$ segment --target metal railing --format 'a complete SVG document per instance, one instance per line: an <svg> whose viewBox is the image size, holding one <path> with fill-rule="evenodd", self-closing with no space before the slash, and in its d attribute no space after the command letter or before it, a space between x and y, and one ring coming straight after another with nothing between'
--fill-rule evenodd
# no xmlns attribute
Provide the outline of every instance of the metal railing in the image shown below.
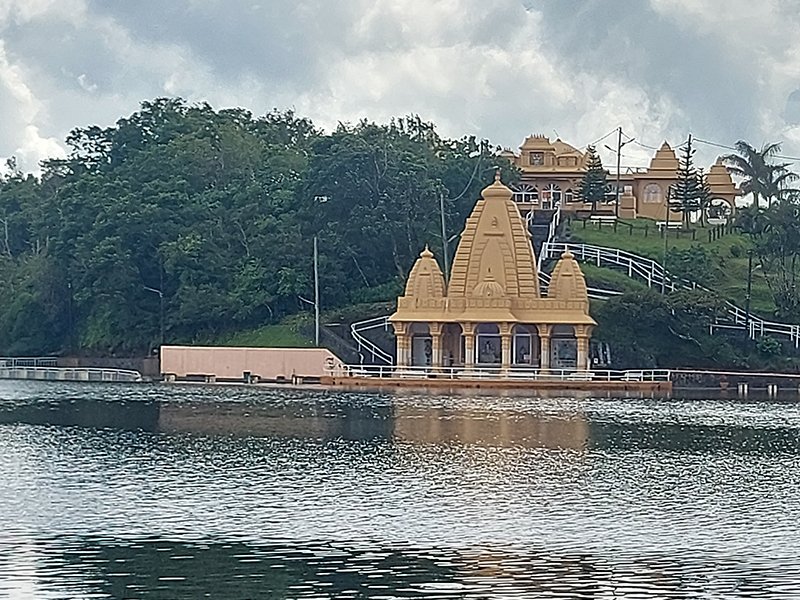
<svg viewBox="0 0 800 600"><path fill-rule="evenodd" d="M49 357L0 357L0 367L5 367L9 368L18 367L57 367L57 357Z"/></svg>
<svg viewBox="0 0 800 600"><path fill-rule="evenodd" d="M12 367L0 366L0 379L46 380L53 381L80 381L103 382L126 382L133 383L142 381L142 377L139 371L118 369L90 368L78 367L74 368L40 367L20 366Z"/></svg>
<svg viewBox="0 0 800 600"><path fill-rule="evenodd" d="M546 242L542 248L541 255L550 258L558 258L567 248L579 261L592 262L599 267L620 267L626 270L629 277L642 279L649 287L671 292L677 289L696 289L712 292L709 289L690 281L671 277L660 263L638 255L618 249L590 245L558 242ZM788 336L795 348L800 347L800 325L768 321L748 312L729 301L724 302L727 315L727 322L721 321L710 325L710 332L727 329L746 330L750 340L765 334Z"/></svg>
<svg viewBox="0 0 800 600"><path fill-rule="evenodd" d="M394 359L392 355L388 353L364 336L362 332L373 329L382 328L387 329L389 326L388 315L353 323L351 325L351 334L353 338L357 343L359 352L364 348L373 356L373 360L380 360L389 365L394 364Z"/></svg>
<svg viewBox="0 0 800 600"><path fill-rule="evenodd" d="M475 366L468 368L462 366L453 367L407 366L402 367L378 365L342 365L329 371L335 377L426 379L496 380L531 381L619 381L642 382L670 381L670 370L628 370L624 371L602 370L579 371L574 369L550 369L546 370L514 367L504 370L497 367Z"/></svg>

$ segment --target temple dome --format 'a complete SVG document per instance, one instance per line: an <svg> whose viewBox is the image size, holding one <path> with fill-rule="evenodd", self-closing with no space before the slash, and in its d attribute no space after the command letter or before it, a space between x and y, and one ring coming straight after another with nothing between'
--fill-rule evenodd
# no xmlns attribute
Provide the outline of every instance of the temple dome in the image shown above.
<svg viewBox="0 0 800 600"><path fill-rule="evenodd" d="M665 140L661 147L656 153L651 162L648 171L666 171L672 173L676 171L679 167L679 162L673 150Z"/></svg>
<svg viewBox="0 0 800 600"><path fill-rule="evenodd" d="M707 176L707 182L712 192L716 194L734 193L735 195L738 191L726 167L722 163L720 158L716 163L711 167Z"/></svg>
<svg viewBox="0 0 800 600"><path fill-rule="evenodd" d="M482 191L482 199L478 201L466 223L454 259L447 296L453 298L473 296L491 293L494 297L499 293L508 298L536 298L540 297L537 270L529 235L518 209L512 199L512 191L500 182L498 173L493 183ZM487 282L491 285L482 285Z"/></svg>
<svg viewBox="0 0 800 600"><path fill-rule="evenodd" d="M493 277L489 267L483 280L475 288L472 295L475 296L489 298L496 298L505 296L503 288Z"/></svg>
<svg viewBox="0 0 800 600"><path fill-rule="evenodd" d="M405 297L424 298L443 298L445 295L445 287L443 274L432 252L426 246L415 263L409 275L405 291Z"/></svg>
<svg viewBox="0 0 800 600"><path fill-rule="evenodd" d="M572 254L566 250L562 255L553 272L548 289L547 297L567 301L580 301L585 302L588 306L588 292L584 276L577 262Z"/></svg>

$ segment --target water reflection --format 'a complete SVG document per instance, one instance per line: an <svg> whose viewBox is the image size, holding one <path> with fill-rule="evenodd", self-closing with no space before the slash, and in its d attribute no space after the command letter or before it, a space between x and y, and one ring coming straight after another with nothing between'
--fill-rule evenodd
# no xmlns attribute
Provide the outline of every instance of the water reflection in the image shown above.
<svg viewBox="0 0 800 600"><path fill-rule="evenodd" d="M0 598L108 598L782 598L800 595L800 505L800 407L794 404L672 400L356 394L316 391L190 386L135 386L0 382Z"/></svg>
<svg viewBox="0 0 800 600"><path fill-rule="evenodd" d="M334 544L302 545L256 545L240 542L183 543L153 539L118 541L99 538L61 538L44 540L23 548L0 545L13 560L1 560L0 592L14 590L16 598L66 598L75 597L173 599L177 598L274 599L305 598L435 598L447 599L510 598L767 598L788 597L800 592L797 567L779 563L770 565L737 563L720 556L692 564L665 557L639 558L555 553L532 549L491 547L422 550L409 547L350 547Z"/></svg>

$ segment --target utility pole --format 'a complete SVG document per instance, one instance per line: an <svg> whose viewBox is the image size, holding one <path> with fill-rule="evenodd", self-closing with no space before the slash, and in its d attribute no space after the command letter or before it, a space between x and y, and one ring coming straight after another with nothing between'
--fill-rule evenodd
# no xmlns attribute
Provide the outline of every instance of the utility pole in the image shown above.
<svg viewBox="0 0 800 600"><path fill-rule="evenodd" d="M615 216L619 219L620 189L621 159L621 152L623 147L629 143L633 142L636 138L632 138L624 142L622 140L622 129L621 125L618 129L618 142L616 152L617 159L616 180L615 207ZM607 145L604 146L613 153L615 151Z"/></svg>
<svg viewBox="0 0 800 600"><path fill-rule="evenodd" d="M751 248L748 252L748 271L745 304L745 343L749 346L750 333L749 329L750 323L750 313L751 291L752 267L752 258L753 252Z"/></svg>
<svg viewBox="0 0 800 600"><path fill-rule="evenodd" d="M672 189L672 185L667 188L665 218L663 233L664 231L664 249L662 267L663 271L662 280L662 295L665 295L666 280L667 276L666 261L667 257L668 237L670 218L670 205Z"/></svg>
<svg viewBox="0 0 800 600"><path fill-rule="evenodd" d="M447 284L449 277L449 268L448 245L446 232L446 228L443 193L440 192L440 204L441 224L442 232L443 254L445 284Z"/></svg>
<svg viewBox="0 0 800 600"><path fill-rule="evenodd" d="M315 235L313 242L313 252L314 274L314 290L315 298L314 296L315 316L315 345L319 348L319 287L318 264L318 240Z"/></svg>

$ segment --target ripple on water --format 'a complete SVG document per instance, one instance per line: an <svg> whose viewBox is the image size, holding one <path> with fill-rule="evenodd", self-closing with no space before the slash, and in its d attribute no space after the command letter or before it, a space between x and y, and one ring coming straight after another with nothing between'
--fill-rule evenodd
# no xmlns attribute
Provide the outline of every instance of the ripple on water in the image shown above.
<svg viewBox="0 0 800 600"><path fill-rule="evenodd" d="M797 496L800 489L800 410L792 404L697 401L356 394L205 386L121 386L0 382L0 592L21 598L102 597L345 597L766 598L799 596L800 569Z"/></svg>

